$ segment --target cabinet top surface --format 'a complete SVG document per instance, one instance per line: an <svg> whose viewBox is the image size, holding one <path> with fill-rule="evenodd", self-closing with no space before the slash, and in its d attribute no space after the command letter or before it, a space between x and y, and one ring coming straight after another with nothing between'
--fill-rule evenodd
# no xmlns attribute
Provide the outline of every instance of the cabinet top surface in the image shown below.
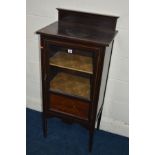
<svg viewBox="0 0 155 155"><path fill-rule="evenodd" d="M58 10L59 12L58 17L58 21L55 22L41 29L36 32L38 34L49 36L53 36L58 38L62 38L75 40L80 41L94 43L104 45L109 45L114 38L117 33L115 29L117 20L118 17L113 16L103 15L88 13L80 12L71 10L59 9Z"/></svg>

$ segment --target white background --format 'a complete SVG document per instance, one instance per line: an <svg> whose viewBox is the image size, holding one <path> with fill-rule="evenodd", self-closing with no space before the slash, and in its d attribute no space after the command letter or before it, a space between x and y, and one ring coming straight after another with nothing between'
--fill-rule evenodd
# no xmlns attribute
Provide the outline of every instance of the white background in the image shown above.
<svg viewBox="0 0 155 155"><path fill-rule="evenodd" d="M25 59L26 55L26 37L25 32L26 26L25 19L26 3L20 0L16 0L12 1L2 1L0 7L0 17L1 21L0 30L1 37L0 38L1 45L0 68L1 73L0 78L0 104L0 120L1 126L0 131L0 139L1 145L0 154L11 154L22 155L26 154L25 145L26 147L26 119L25 111L26 103L26 75L25 73L26 63ZM153 1L146 1L138 0L136 1L130 1L130 94L130 135L130 155L144 155L148 154L151 155L155 154L154 144L155 134L154 117L155 119L155 110L154 106L155 100L154 96L155 76L154 68L155 64L154 58L155 58L154 38L155 30L154 14L155 14Z"/></svg>
<svg viewBox="0 0 155 155"><path fill-rule="evenodd" d="M129 84L128 64L129 66L128 57L128 41L129 43L128 34L128 26L129 21L128 8L128 0L96 0L98 1L90 0L69 0L65 1L59 0L27 0L27 36L27 70L27 107L37 110L41 111L41 91L40 74L39 41L38 37L35 33L37 30L57 20L58 13L56 9L57 7L93 12L104 14L111 14L121 16L118 20L117 29L119 32L117 38L116 36L113 52L108 83L104 107L103 114L101 121L101 129L111 132L126 136L128 136L129 120L129 90L128 82ZM102 102L103 96L103 92L101 87L100 98L99 102Z"/></svg>

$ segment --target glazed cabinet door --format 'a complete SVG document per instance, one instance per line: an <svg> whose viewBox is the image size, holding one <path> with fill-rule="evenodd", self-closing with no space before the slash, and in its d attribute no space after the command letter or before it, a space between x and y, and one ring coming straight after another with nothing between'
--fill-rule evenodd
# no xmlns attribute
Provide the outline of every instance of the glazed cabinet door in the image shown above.
<svg viewBox="0 0 155 155"><path fill-rule="evenodd" d="M88 121L90 118L90 114L92 110L93 98L96 81L97 67L97 57L99 59L98 50L94 49L91 47L83 46L76 44L46 40L45 43L45 51L46 55L45 62L46 70L45 79L44 83L46 88L46 105L48 112L53 112L79 119Z"/></svg>

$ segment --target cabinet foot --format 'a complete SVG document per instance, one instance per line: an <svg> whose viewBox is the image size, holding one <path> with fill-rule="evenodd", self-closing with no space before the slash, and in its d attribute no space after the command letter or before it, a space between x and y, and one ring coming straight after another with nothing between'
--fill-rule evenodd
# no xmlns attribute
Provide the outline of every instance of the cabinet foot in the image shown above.
<svg viewBox="0 0 155 155"><path fill-rule="evenodd" d="M92 129L90 129L89 134L89 152L93 151L92 150L93 144L94 130Z"/></svg>
<svg viewBox="0 0 155 155"><path fill-rule="evenodd" d="M43 130L44 136L46 139L47 135L47 119L45 118L43 118Z"/></svg>

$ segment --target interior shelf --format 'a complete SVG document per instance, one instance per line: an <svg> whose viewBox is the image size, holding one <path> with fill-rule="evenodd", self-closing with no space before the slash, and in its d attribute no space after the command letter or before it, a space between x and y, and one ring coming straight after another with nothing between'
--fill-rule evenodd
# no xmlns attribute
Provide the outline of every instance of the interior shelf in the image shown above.
<svg viewBox="0 0 155 155"><path fill-rule="evenodd" d="M85 99L90 100L90 79L85 78L83 77L77 76L70 74L62 72L58 73L50 82L50 89L51 91L65 94L73 96L80 97Z"/></svg>
<svg viewBox="0 0 155 155"><path fill-rule="evenodd" d="M54 56L50 58L50 63L49 61L50 65L51 65L59 67L68 69L82 72L90 74L93 74L93 71L92 58L87 56L84 56L76 54L71 54L63 52L57 52Z"/></svg>

